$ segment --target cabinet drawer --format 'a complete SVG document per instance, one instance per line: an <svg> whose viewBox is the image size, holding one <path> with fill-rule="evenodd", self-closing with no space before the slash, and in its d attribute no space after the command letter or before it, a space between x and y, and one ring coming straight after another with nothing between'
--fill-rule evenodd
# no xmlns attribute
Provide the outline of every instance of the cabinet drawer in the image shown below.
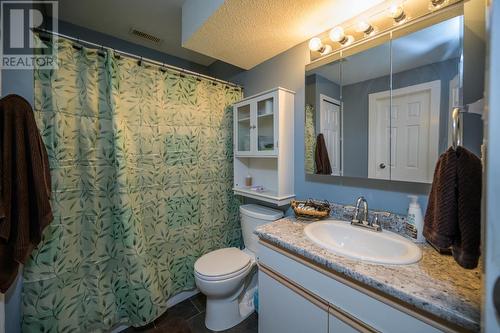
<svg viewBox="0 0 500 333"><path fill-rule="evenodd" d="M370 296L375 293L370 290L363 291L362 286L353 286L354 283L332 273L327 274L320 268L279 248L261 241L258 252L259 262L282 275L291 281L301 286L305 289L327 301L335 308L339 309L378 331L399 333L403 327L406 333L456 332L447 326L426 317L418 313L411 315L385 303L383 296L379 295Z"/></svg>

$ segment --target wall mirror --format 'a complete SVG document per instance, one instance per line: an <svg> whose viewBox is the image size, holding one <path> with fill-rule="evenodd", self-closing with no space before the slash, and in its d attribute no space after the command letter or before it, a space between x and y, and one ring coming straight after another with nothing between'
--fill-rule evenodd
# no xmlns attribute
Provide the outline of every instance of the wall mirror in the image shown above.
<svg viewBox="0 0 500 333"><path fill-rule="evenodd" d="M436 162L440 154L451 146L452 126L451 115L453 107L462 105L463 16L456 16L428 24L420 24L419 28L399 29L333 55L328 63L307 65L305 76L305 139L306 173L312 174L422 183L431 183ZM466 132L461 136L473 138L462 144L478 155L482 134L481 122L476 119L467 124L467 117L462 118ZM325 167L326 155L331 168Z"/></svg>

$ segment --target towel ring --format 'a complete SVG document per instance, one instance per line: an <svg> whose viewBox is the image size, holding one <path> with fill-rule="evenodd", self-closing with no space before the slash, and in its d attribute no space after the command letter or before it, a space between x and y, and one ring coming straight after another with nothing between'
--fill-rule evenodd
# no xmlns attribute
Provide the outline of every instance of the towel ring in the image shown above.
<svg viewBox="0 0 500 333"><path fill-rule="evenodd" d="M452 145L453 149L457 150L457 147L462 145L462 139L463 141L462 134L461 122L460 118L461 108L457 107L455 107L452 112Z"/></svg>

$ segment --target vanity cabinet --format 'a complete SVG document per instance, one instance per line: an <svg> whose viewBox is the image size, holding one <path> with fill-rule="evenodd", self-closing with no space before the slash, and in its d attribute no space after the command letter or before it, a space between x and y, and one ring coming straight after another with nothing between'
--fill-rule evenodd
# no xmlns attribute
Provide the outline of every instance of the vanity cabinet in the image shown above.
<svg viewBox="0 0 500 333"><path fill-rule="evenodd" d="M294 92L280 87L245 98L233 105L234 133L234 194L249 197L281 206L289 203L294 196L294 151L293 147L294 137ZM252 179L252 186L260 186L262 190L257 191L246 184L246 179L249 175Z"/></svg>
<svg viewBox="0 0 500 333"><path fill-rule="evenodd" d="M258 250L259 276L259 333L295 332L340 333L369 332L420 333L458 332L463 330L439 319L386 296L341 275L322 268L269 243L260 241Z"/></svg>

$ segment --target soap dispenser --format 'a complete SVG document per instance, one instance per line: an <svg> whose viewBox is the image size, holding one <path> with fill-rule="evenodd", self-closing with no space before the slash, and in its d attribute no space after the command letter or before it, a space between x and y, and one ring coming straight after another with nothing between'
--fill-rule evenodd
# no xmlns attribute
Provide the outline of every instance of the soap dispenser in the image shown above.
<svg viewBox="0 0 500 333"><path fill-rule="evenodd" d="M407 220L405 225L406 233L413 241L417 243L421 243L425 241L423 234L423 229L424 223L421 209L418 203L418 196L414 195L409 195L410 201L408 212Z"/></svg>

